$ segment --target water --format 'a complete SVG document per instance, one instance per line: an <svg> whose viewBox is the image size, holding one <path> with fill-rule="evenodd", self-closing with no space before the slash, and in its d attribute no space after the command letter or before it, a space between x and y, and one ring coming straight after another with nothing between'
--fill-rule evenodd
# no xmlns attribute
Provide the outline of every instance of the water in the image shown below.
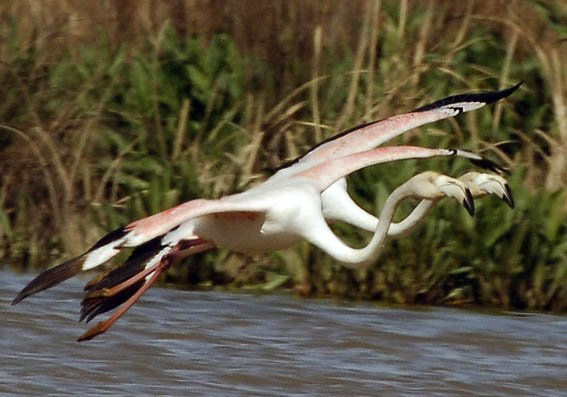
<svg viewBox="0 0 567 397"><path fill-rule="evenodd" d="M13 306L8 303L31 277L0 271L0 314L2 318L0 345L0 394L76 394L107 395L126 394L211 395L461 395L567 395L567 317L541 314L527 315L494 315L447 309L409 310L386 308L368 304L339 305L331 302L278 295L262 296L213 292L195 292L158 288L152 288L140 302L105 334L90 342L76 343L75 339L87 328L76 322L82 282L72 281Z"/></svg>

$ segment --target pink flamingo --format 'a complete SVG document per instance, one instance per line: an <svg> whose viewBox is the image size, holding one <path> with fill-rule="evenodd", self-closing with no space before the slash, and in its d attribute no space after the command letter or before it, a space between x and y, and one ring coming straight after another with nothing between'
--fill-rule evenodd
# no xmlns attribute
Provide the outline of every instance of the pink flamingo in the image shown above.
<svg viewBox="0 0 567 397"><path fill-rule="evenodd" d="M81 272L93 269L105 263L125 248L136 247L123 265L90 281L85 288L88 292L82 302L81 320L89 321L96 316L122 305L111 317L88 330L78 340L86 340L104 332L135 303L138 299L174 261L218 246L244 253L260 253L286 248L301 240L309 241L348 267L355 268L373 263L381 254L388 234L399 235L410 231L437 201L444 197L452 197L463 203L470 213L474 212L473 196L495 193L513 205L510 190L504 179L495 175L475 173L456 179L430 171L416 175L394 190L385 202L379 221L356 205L346 193L345 176L367 166L392 161L440 156L461 156L492 170L501 170L497 165L471 152L453 149L435 149L407 146L376 147L384 142L414 127L476 109L507 96L518 88L519 84L506 90L495 92L452 96L405 114L355 128L322 143L277 172L265 182L246 191L216 200L196 199L114 230L102 238L88 251L40 274L22 289L11 304L16 304L28 296L53 286ZM344 244L329 228L326 219L339 219L375 232L370 243L362 249L354 249ZM424 199L409 216L389 232L395 210L400 202L409 197Z"/></svg>
<svg viewBox="0 0 567 397"><path fill-rule="evenodd" d="M304 167L310 164L376 147L416 127L432 122L457 115L463 112L474 110L508 96L518 89L522 82L502 91L477 94L463 94L445 98L405 114L399 115L353 128L343 132L321 143L290 163L291 167L283 175L294 172L295 167ZM346 178L341 178L322 193L323 212L326 219L343 221L366 230L373 231L376 226L377 218L360 208L348 195ZM402 223L391 223L388 235L394 237L404 236L414 229L431 209L435 203L424 199ZM509 187L503 179L497 176L480 178L480 182L486 187L488 182L484 179L488 179L500 187L498 193L492 189L491 193L503 198L512 209L514 204ZM469 186L472 192L476 192L475 198L483 196L487 193L477 187ZM475 183L470 176L467 180L468 185Z"/></svg>

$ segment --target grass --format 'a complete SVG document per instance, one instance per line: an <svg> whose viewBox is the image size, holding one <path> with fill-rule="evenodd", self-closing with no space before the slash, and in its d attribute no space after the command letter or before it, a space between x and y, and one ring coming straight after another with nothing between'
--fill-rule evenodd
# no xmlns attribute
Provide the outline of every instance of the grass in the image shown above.
<svg viewBox="0 0 567 397"><path fill-rule="evenodd" d="M392 115L458 92L502 88L524 79L525 85L507 101L453 119L420 128L395 141L431 147L463 147L493 158L512 169L510 180L518 206L513 212L495 199L483 199L474 220L452 203L441 203L414 235L392 242L378 263L368 270L350 271L308 244L253 259L221 250L193 258L168 272L168 280L198 286L258 289L295 288L299 293L407 303L460 304L474 303L498 307L565 311L567 287L567 125L566 9L561 1L466 2L366 1L344 3L263 2L247 0L247 8L230 2L204 7L201 1L178 2L184 12L162 3L150 2L104 2L89 9L61 1L60 7L22 7L20 2L6 2L0 8L7 22L0 27L0 82L4 88L0 109L1 186L0 191L0 256L18 270L45 267L84 250L105 231L192 198L213 197L244 190L269 175L270 170L344 128ZM469 170L466 162L432 160L370 167L349 178L350 193L368 210L377 213L389 191L416 173L431 168L456 176ZM345 225L334 225L336 232L352 245L362 245L369 236ZM271 23L257 24L259 11Z"/></svg>

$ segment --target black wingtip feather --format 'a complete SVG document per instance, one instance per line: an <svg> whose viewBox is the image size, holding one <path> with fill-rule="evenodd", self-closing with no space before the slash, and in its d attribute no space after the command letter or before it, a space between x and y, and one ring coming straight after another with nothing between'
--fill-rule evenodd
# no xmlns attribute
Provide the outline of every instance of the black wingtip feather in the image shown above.
<svg viewBox="0 0 567 397"><path fill-rule="evenodd" d="M119 239L125 236L129 231L130 230L127 230L126 226L122 226L122 227L116 229L110 232L97 241L90 249L89 251L92 251Z"/></svg>
<svg viewBox="0 0 567 397"><path fill-rule="evenodd" d="M518 89L523 83L521 80L520 82L506 89L499 91L495 91L480 93L468 93L451 96L442 99L414 110L414 112L421 112L431 110L453 104L467 102L475 102L487 104L493 103L510 95Z"/></svg>
<svg viewBox="0 0 567 397"><path fill-rule="evenodd" d="M483 158L481 159L469 159L472 163L481 168L489 170L499 174L504 174L509 175L510 171L504 168L493 161Z"/></svg>
<svg viewBox="0 0 567 397"><path fill-rule="evenodd" d="M111 288L133 277L144 269L146 263L164 248L161 242L162 236L159 236L135 248L125 263L94 279L88 282L84 289L88 292L81 303L81 312L79 321L86 320L87 323L100 314L107 312L119 306L125 302L141 288L144 283L143 280L123 290L112 296L100 296L96 294L106 288Z"/></svg>
<svg viewBox="0 0 567 397"><path fill-rule="evenodd" d="M86 253L80 256L67 261L53 268L47 270L41 273L27 285L22 290L12 301L12 305L16 304L31 295L54 286L76 275L82 271L83 264L86 258ZM119 239L123 237L129 232L126 227L120 227L107 234L95 243L88 252L95 250Z"/></svg>
<svg viewBox="0 0 567 397"><path fill-rule="evenodd" d="M119 306L125 302L143 286L145 280L142 280L111 297L89 298L85 298L82 303L82 307L79 320L81 323L84 319L87 324L94 318L99 315L107 312Z"/></svg>
<svg viewBox="0 0 567 397"><path fill-rule="evenodd" d="M112 287L128 279L136 274L143 269L145 263L160 251L163 247L161 243L162 235L155 238L135 248L125 262L121 265L100 276L97 277L87 283L84 290L98 290Z"/></svg>
<svg viewBox="0 0 567 397"><path fill-rule="evenodd" d="M67 261L55 267L48 269L41 273L23 288L19 294L14 299L11 304L14 305L31 295L54 286L76 275L82 271L82 266L85 259L84 255L80 256Z"/></svg>
<svg viewBox="0 0 567 397"><path fill-rule="evenodd" d="M505 188L505 192L504 199L510 208L513 209L515 208L515 203L510 186L506 183L504 186Z"/></svg>

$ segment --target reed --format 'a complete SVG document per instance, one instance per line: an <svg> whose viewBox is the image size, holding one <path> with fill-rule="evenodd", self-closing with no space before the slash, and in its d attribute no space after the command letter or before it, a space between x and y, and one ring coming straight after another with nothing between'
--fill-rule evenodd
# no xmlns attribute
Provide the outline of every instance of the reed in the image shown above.
<svg viewBox="0 0 567 397"><path fill-rule="evenodd" d="M55 0L51 2L10 1L0 4L0 82L4 89L0 109L1 186L0 191L0 256L17 269L44 267L83 250L105 231L194 197L216 197L245 189L268 175L270 170L344 128L408 110L438 98L464 91L501 88L524 79L523 88L503 104L418 129L397 141L419 145L463 147L495 158L512 169L511 181L518 207L512 212L495 200L480 201L478 215L473 221L451 203L442 203L414 235L392 243L378 264L365 272L345 269L308 244L260 258L249 258L222 251L199 256L170 271L167 280L199 286L260 289L295 288L301 293L413 303L457 304L474 303L512 308L566 310L567 278L567 48L566 44L567 8L562 1L385 1L323 2L205 1L106 1L86 4ZM466 163L433 160L372 167L350 177L350 191L368 211L377 212L389 192L411 175L429 168L456 175L468 170ZM336 232L353 245L361 244L368 236L347 226L335 225Z"/></svg>

